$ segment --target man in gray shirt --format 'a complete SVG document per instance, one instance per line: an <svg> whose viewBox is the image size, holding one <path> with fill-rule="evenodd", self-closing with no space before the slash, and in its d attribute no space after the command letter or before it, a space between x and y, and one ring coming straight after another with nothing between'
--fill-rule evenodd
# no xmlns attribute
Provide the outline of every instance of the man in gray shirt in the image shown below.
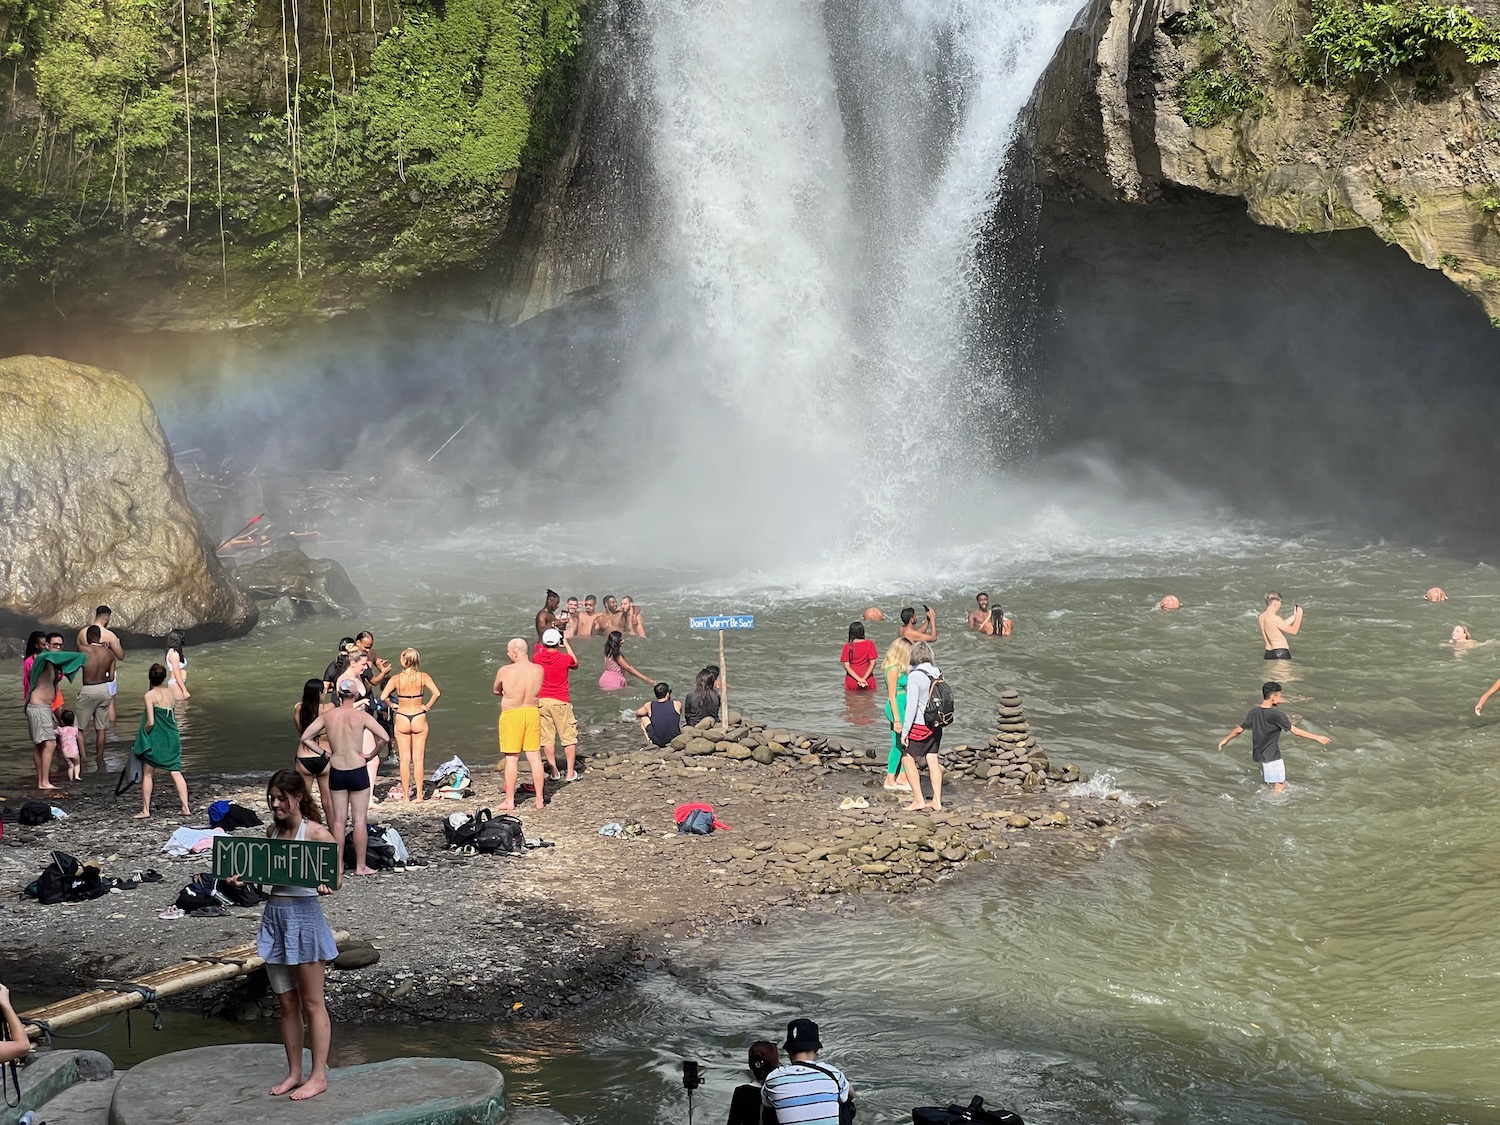
<svg viewBox="0 0 1500 1125"><path fill-rule="evenodd" d="M1283 701L1282 686L1279 682L1269 681L1262 686L1263 699L1260 705L1251 709L1243 722L1226 735L1218 744L1220 750L1248 729L1252 734L1252 760L1261 765L1264 781L1272 786L1273 792L1280 793L1285 790L1285 768L1279 745L1280 734L1284 731L1312 740L1325 746L1331 741L1328 737L1312 733L1295 726L1279 707Z"/></svg>

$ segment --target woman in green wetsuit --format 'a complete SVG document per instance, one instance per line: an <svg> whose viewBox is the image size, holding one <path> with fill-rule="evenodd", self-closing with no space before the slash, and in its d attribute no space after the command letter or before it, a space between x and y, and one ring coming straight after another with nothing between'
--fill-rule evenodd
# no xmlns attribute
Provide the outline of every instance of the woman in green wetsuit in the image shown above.
<svg viewBox="0 0 1500 1125"><path fill-rule="evenodd" d="M142 781L143 807L136 819L150 818L154 768L169 771L180 801L182 816L191 817L186 784L181 771L181 741L174 708L174 694L166 685L168 673L164 665L157 663L151 666L148 673L150 687L144 696L145 709L132 751L142 759L144 767Z"/></svg>
<svg viewBox="0 0 1500 1125"><path fill-rule="evenodd" d="M907 675L910 665L911 642L899 637L886 650L882 665L885 676L886 696L885 713L891 728L891 748L889 752L884 788L891 791L910 792L910 786L900 779L901 759L900 728L906 702Z"/></svg>

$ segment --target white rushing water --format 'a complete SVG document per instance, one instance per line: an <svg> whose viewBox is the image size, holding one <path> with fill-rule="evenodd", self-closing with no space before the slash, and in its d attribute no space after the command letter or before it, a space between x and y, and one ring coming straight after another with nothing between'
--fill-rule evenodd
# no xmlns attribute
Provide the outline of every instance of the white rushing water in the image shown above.
<svg viewBox="0 0 1500 1125"><path fill-rule="evenodd" d="M646 12L655 113L651 150L666 212L661 287L635 365L634 398L689 424L672 477L687 483L691 498L790 537L815 532L832 546L889 542L928 480L988 473L992 457L969 436L990 424L974 415L1004 402L1005 372L967 346L973 298L987 283L981 246L1019 114L1078 4L1075 0L657 0ZM749 470L726 480L703 470L730 457Z"/></svg>

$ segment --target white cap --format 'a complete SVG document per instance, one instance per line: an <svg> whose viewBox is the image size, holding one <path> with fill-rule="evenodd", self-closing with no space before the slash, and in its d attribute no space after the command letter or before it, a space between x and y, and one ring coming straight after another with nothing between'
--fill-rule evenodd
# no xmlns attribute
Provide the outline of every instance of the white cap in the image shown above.
<svg viewBox="0 0 1500 1125"><path fill-rule="evenodd" d="M556 647L562 642L562 635L560 631L554 628L548 628L542 635L542 644L547 647Z"/></svg>
<svg viewBox="0 0 1500 1125"><path fill-rule="evenodd" d="M346 678L339 681L337 685L337 690L340 695L352 697L359 694L359 687L355 680Z"/></svg>

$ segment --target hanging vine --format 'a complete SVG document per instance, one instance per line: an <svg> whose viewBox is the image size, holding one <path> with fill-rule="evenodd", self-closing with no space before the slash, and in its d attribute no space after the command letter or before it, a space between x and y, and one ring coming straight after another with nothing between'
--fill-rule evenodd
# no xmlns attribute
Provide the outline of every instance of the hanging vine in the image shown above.
<svg viewBox="0 0 1500 1125"><path fill-rule="evenodd" d="M216 203L221 254L221 268L224 296L228 299L227 242L224 223L223 192L223 169L219 91L219 66L216 33L216 16L214 0L207 0L209 43L212 67L211 76L216 164Z"/></svg>
<svg viewBox="0 0 1500 1125"><path fill-rule="evenodd" d="M287 0L281 2L284 73L289 152L291 157L292 189L295 212L296 240L296 272L299 279L303 278L302 249L303 236L300 185L300 32L297 0L291 0L292 22L290 41L288 37ZM296 60L297 66L295 89L292 68L292 50L294 41L296 46Z"/></svg>
<svg viewBox="0 0 1500 1125"><path fill-rule="evenodd" d="M186 0L179 0L184 102L184 119L186 142L186 207L185 230L191 231L192 193L192 132L189 55L188 50Z"/></svg>

